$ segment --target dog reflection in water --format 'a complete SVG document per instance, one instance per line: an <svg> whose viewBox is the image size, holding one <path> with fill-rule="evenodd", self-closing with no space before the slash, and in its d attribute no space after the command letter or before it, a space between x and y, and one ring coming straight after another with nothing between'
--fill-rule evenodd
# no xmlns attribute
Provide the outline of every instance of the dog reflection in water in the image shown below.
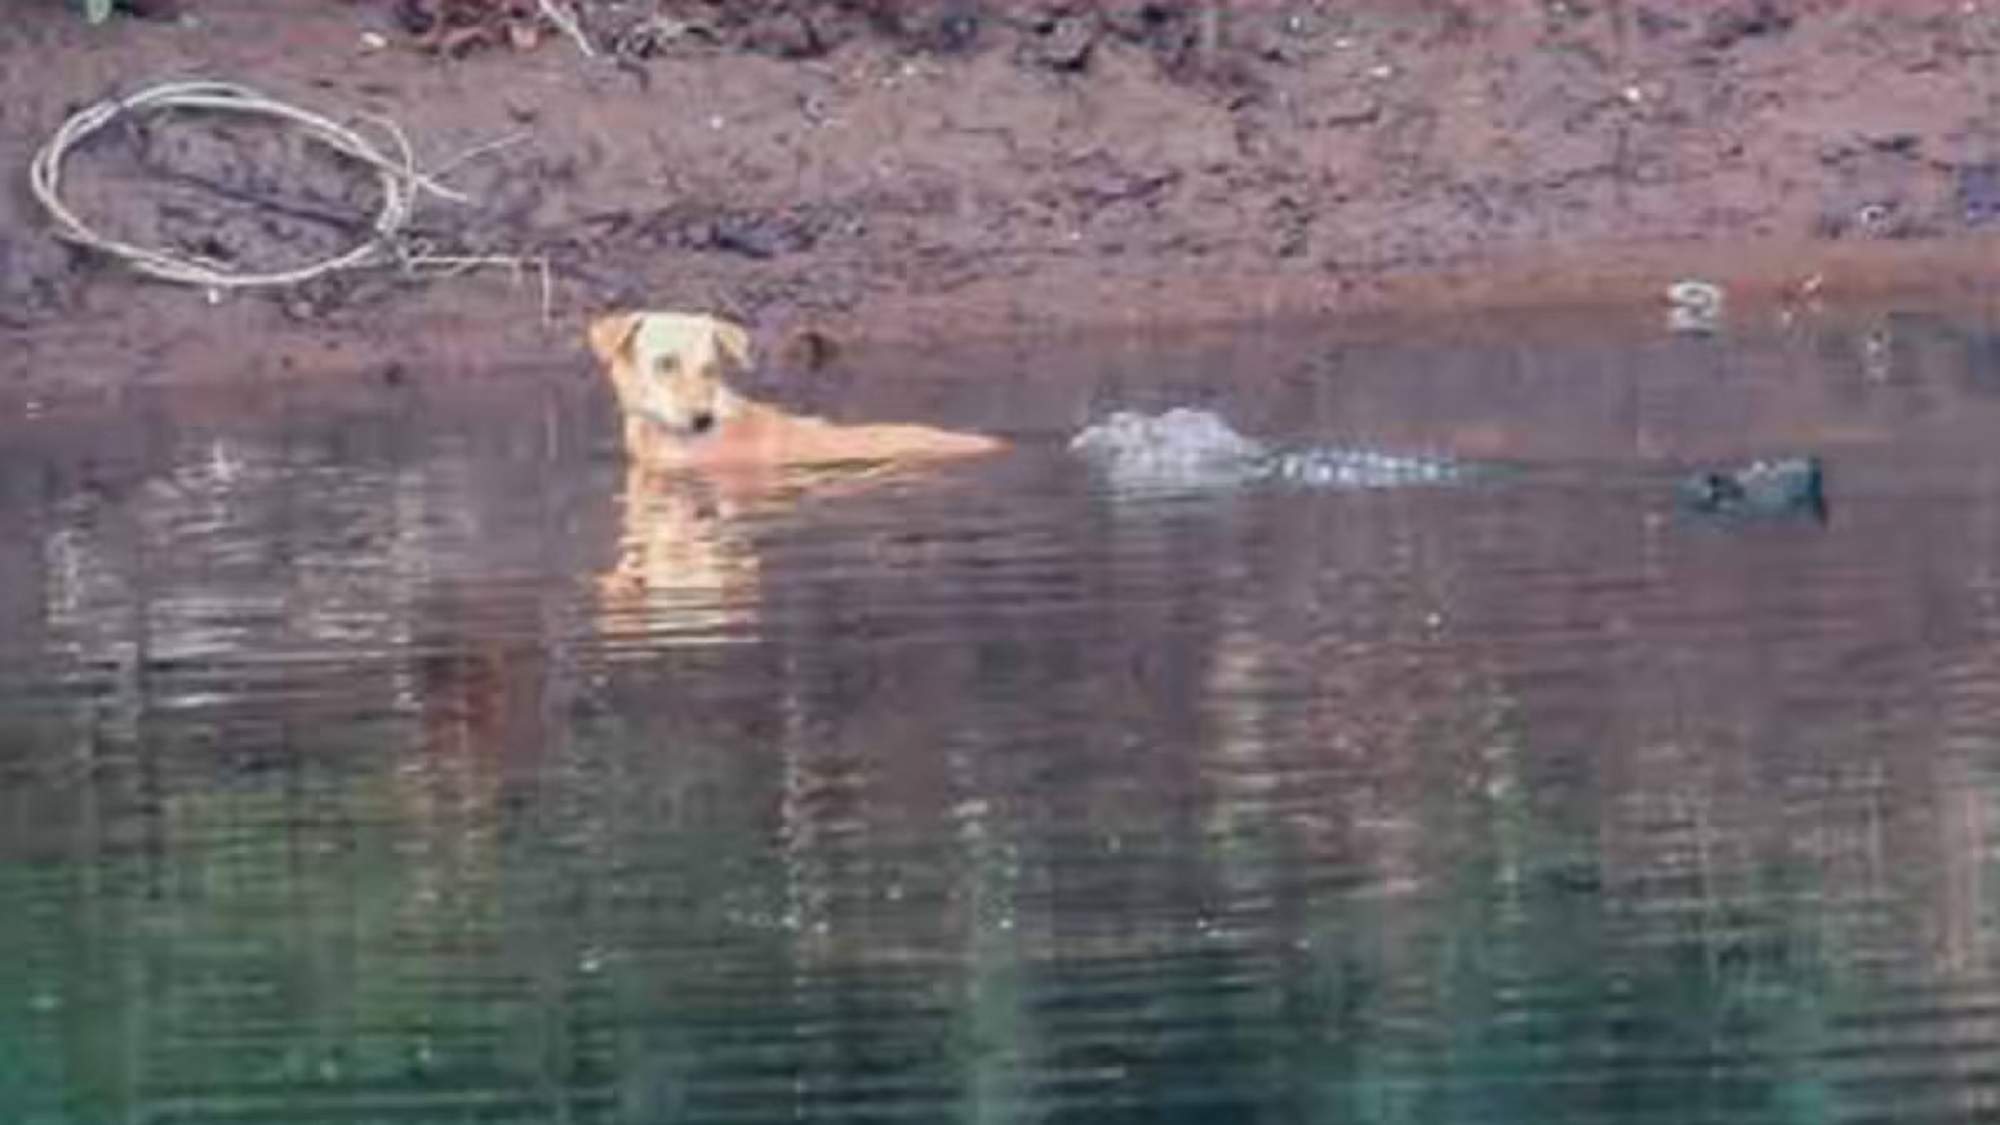
<svg viewBox="0 0 2000 1125"><path fill-rule="evenodd" d="M758 564L751 532L758 520L937 465L1000 452L1005 443L989 436L902 424L845 425L788 411L742 394L730 380L752 366L750 341L744 327L712 316L672 312L622 312L599 317L588 328L589 343L610 380L622 417L627 469L620 554L601 584L607 623L640 633L658 628L723 631L754 620Z"/></svg>

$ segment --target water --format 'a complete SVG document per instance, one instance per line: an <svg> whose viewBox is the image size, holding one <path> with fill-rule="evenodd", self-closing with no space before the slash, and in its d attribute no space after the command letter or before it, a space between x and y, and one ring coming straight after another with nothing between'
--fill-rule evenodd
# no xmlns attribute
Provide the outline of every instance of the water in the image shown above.
<svg viewBox="0 0 2000 1125"><path fill-rule="evenodd" d="M786 498L690 489L626 498L605 397L573 371L377 388L148 391L3 403L0 449L0 1118L12 1123L443 1122L1976 1122L2000 1113L1992 809L2000 775L2000 339L1982 324L1907 313L1757 338L1687 339L1604 330L1342 345L1300 334L931 357L795 390L872 413L989 424L1023 439L1018 457L933 478ZM1133 498L1075 464L1063 443L1088 418L1188 404L1271 440L1353 441L1539 465L1519 480L1361 492L1272 487ZM1721 525L1688 518L1662 483L1686 465L1807 451L1826 458L1831 521Z"/></svg>

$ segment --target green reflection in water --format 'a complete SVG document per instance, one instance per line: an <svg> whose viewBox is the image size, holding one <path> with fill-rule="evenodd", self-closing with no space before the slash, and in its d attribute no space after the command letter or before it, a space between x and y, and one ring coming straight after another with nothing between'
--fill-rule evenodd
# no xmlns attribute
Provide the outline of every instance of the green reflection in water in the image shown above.
<svg viewBox="0 0 2000 1125"><path fill-rule="evenodd" d="M570 760L509 780L477 760L395 764L396 728L319 753L295 744L284 766L239 774L179 769L196 751L155 740L150 770L132 753L108 753L71 778L30 786L36 823L0 871L0 925L8 950L1 1096L11 1121L603 1121L945 1118L970 1121L1286 1119L1380 1123L1529 1120L1822 1122L1843 1117L1823 1059L1840 1014L1873 1004L1869 974L1839 963L1839 890L1797 864L1678 869L1613 883L1588 844L1539 813L1532 785L1511 782L1506 726L1476 715L1454 729L1426 728L1442 775L1399 830L1412 852L1313 889L1290 877L1311 845L1271 821L1221 833L1153 810L1088 832L1036 824L1031 810L970 800L938 817L939 836L914 837L826 807L859 798L870 782L786 779L782 757L738 746L645 764L667 748L610 727L576 737ZM743 794L816 784L820 838L776 847L768 816L786 801Z"/></svg>

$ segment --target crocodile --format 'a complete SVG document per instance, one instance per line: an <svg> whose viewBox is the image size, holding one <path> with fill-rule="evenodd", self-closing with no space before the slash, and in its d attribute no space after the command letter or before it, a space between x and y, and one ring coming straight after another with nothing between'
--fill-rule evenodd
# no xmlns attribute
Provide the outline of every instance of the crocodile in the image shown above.
<svg viewBox="0 0 2000 1125"><path fill-rule="evenodd" d="M1459 484L1518 475L1523 467L1462 460L1449 456L1397 453L1352 446L1281 447L1246 436L1211 411L1177 407L1155 416L1120 410L1080 430L1068 446L1105 475L1117 492L1220 491L1268 482L1349 490ZM1701 469L1678 476L1672 489L1683 510L1695 516L1734 520L1803 517L1825 521L1824 470L1817 456L1760 459L1740 466Z"/></svg>
<svg viewBox="0 0 2000 1125"><path fill-rule="evenodd" d="M1489 470L1450 458L1392 453L1361 448L1324 446L1299 449L1282 448L1243 435L1213 412L1177 407L1157 416L1119 411L1083 429L1070 440L1070 448L1102 471L1120 490L1214 490L1267 482L1348 488L1373 488L1452 483Z"/></svg>

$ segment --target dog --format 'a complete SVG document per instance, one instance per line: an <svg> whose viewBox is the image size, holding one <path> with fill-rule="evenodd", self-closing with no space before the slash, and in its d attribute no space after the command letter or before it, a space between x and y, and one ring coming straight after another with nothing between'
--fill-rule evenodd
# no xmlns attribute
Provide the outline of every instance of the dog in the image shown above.
<svg viewBox="0 0 2000 1125"><path fill-rule="evenodd" d="M871 488L930 465L997 452L1007 447L998 439L916 425L842 425L750 399L731 387L730 377L752 365L748 333L737 324L705 315L668 312L620 312L598 318L587 328L590 347L603 364L621 411L627 464L617 559L597 584L606 632L646 634L667 626L689 638L725 638L755 628L761 567L754 530L807 499L823 500Z"/></svg>
<svg viewBox="0 0 2000 1125"><path fill-rule="evenodd" d="M1004 441L990 436L905 424L846 425L790 412L743 395L729 384L730 376L751 367L749 335L742 326L707 315L672 312L620 312L596 318L587 330L591 348L606 368L623 415L625 448L633 463L655 470L685 469L731 471L844 466L902 466L992 454L1005 448Z"/></svg>

